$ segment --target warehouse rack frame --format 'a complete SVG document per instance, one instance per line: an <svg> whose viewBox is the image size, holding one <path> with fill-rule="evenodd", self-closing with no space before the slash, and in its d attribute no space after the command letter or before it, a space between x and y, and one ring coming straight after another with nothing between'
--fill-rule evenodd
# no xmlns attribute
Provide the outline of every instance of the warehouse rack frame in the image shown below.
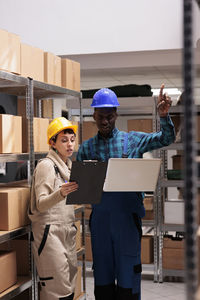
<svg viewBox="0 0 200 300"><path fill-rule="evenodd" d="M3 93L12 95L25 97L26 101L26 117L28 121L28 137L29 153L13 154L0 154L0 162L11 162L24 160L28 162L28 182L30 186L35 164L35 159L39 159L45 157L46 153L34 153L33 132L34 99L37 99L40 108L41 102L39 101L51 98L55 99L60 98L76 98L80 99L82 93L37 81L30 78L27 78L0 70L0 93ZM23 235L28 234L31 266L31 277L18 277L18 281L17 284L0 294L0 299L5 300L10 299L20 294L27 289L32 288L31 300L38 300L38 278L32 255L30 241L31 225L27 226L10 231L0 231L0 244ZM82 270L83 278L83 293L79 299L83 299L86 293L85 274L85 260L84 237L84 207L75 208L75 213L81 211L82 215L82 225L83 231L82 235L83 247L77 251L77 256L82 255L83 259L83 266ZM37 113L41 116L41 110Z"/></svg>
<svg viewBox="0 0 200 300"><path fill-rule="evenodd" d="M167 152L170 150L184 150L184 142L178 142L170 145L166 147L163 147L160 151L160 156L163 162L162 167L162 171L160 179L158 185L161 190L161 193L157 195L158 199L157 201L158 205L159 226L160 230L159 237L159 282L162 283L165 276L180 277L185 277L185 273L184 270L163 269L163 258L162 254L163 244L163 237L165 232L185 232L185 224L165 224L164 221L164 213L163 215L164 210L163 205L166 198L167 200L167 189L176 187L177 188L184 188L184 180L171 180L167 179L167 173L168 165ZM170 110L170 115L177 114L183 116L183 106L172 106ZM200 107L198 104L196 107L197 112L200 112ZM198 150L200 150L200 144L197 145ZM197 181L198 186L200 186L200 180Z"/></svg>
<svg viewBox="0 0 200 300"><path fill-rule="evenodd" d="M177 112L184 115L183 122L183 131L184 135L182 143L173 144L160 151L164 162L164 169L162 174L162 179L160 182L160 186L163 190L169 187L180 187L184 188L184 194L183 198L185 205L185 220L184 225L168 225L163 223L162 217L159 220L161 230L159 236L159 282L163 282L163 276L180 276L185 278L187 299L200 299L199 294L197 297L197 286L199 281L197 268L198 254L197 256L199 250L197 244L199 223L197 224L197 206L197 190L200 186L200 180L198 179L197 164L196 158L197 156L197 150L200 150L200 146L196 141L196 123L195 118L198 112L200 112L200 107L195 104L194 89L194 74L195 64L193 58L194 58L193 39L193 6L195 1L191 0L183 0L183 50L183 72L184 90L185 94L184 101L182 106L172 108L172 112ZM163 270L162 265L162 257L163 235L164 231L178 231L185 232L185 248L184 252L185 262L185 266L184 270ZM183 180L167 180L163 178L166 178L166 150L184 150L184 175ZM159 212L162 216L162 200L160 195L158 201ZM197 0L198 6L200 2Z"/></svg>

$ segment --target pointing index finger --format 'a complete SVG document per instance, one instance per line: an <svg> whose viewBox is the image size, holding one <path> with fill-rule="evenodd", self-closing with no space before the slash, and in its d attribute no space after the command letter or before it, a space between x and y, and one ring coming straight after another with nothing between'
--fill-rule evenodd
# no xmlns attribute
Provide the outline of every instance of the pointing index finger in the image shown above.
<svg viewBox="0 0 200 300"><path fill-rule="evenodd" d="M162 83L160 90L159 97L162 98L163 96L164 83L163 85Z"/></svg>

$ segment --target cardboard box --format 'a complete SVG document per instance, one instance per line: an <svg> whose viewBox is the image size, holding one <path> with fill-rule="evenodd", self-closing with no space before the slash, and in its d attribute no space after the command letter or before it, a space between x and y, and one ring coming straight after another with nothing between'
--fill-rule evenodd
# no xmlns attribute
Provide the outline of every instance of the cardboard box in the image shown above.
<svg viewBox="0 0 200 300"><path fill-rule="evenodd" d="M141 260L142 264L149 264L153 263L153 236L142 236L141 245Z"/></svg>
<svg viewBox="0 0 200 300"><path fill-rule="evenodd" d="M33 78L35 80L44 82L44 51L38 48L25 44L21 43L21 76Z"/></svg>
<svg viewBox="0 0 200 300"><path fill-rule="evenodd" d="M91 238L90 233L86 233L85 236L85 260L88 261L93 261L92 253ZM81 256L77 259L82 260L82 257Z"/></svg>
<svg viewBox="0 0 200 300"><path fill-rule="evenodd" d="M163 248L163 268L165 269L182 270L184 269L184 253L183 249L177 249Z"/></svg>
<svg viewBox="0 0 200 300"><path fill-rule="evenodd" d="M17 115L19 116L26 117L26 100L27 99L18 97L17 100ZM37 101L34 101L34 116L37 116ZM42 101L42 103L44 102L46 101Z"/></svg>
<svg viewBox="0 0 200 300"><path fill-rule="evenodd" d="M76 300L81 294L82 289L81 288L81 282L82 274L82 270L81 266L78 266L77 277L75 289L74 296L74 300Z"/></svg>
<svg viewBox="0 0 200 300"><path fill-rule="evenodd" d="M80 249L82 247L82 243L81 228L81 224L80 220L79 220L75 222L76 228L77 226L76 241L76 250Z"/></svg>
<svg viewBox="0 0 200 300"><path fill-rule="evenodd" d="M84 141L90 139L90 138L95 136L98 132L98 129L95 122L91 121L85 121L83 122L82 133L82 140Z"/></svg>
<svg viewBox="0 0 200 300"><path fill-rule="evenodd" d="M4 30L0 29L0 69L6 71L18 74L20 74L20 38L17 34L10 33Z"/></svg>
<svg viewBox="0 0 200 300"><path fill-rule="evenodd" d="M45 118L34 118L33 121L33 137L34 151L37 152L48 152L49 150L49 146L47 143L47 129L49 125L49 119ZM29 152L28 137L28 120L25 118L23 118L22 121L22 137L23 135L22 144L22 149L23 153L25 153Z"/></svg>
<svg viewBox="0 0 200 300"><path fill-rule="evenodd" d="M153 202L154 198L149 196L150 197L145 197L143 201L144 205L146 211L153 211Z"/></svg>
<svg viewBox="0 0 200 300"><path fill-rule="evenodd" d="M173 115L175 116L171 116L172 121L175 127L175 129L176 135L180 130L181 132L181 134L179 142L181 142L182 139L183 127L182 121L180 116L178 115ZM197 115L196 126L197 126L196 129L197 129L196 134L196 141L199 142L200 142L200 115Z"/></svg>
<svg viewBox="0 0 200 300"><path fill-rule="evenodd" d="M175 129L175 133L177 134L180 128L181 124L181 119L180 115L172 115L174 116L170 116L174 125Z"/></svg>
<svg viewBox="0 0 200 300"><path fill-rule="evenodd" d="M10 245L14 251L16 251L17 270L17 274L21 276L28 276L30 273L30 264L29 243L27 239L15 239L17 240L12 240L10 241Z"/></svg>
<svg viewBox="0 0 200 300"><path fill-rule="evenodd" d="M167 224L184 224L184 202L180 200L176 201L165 201L164 204L164 223Z"/></svg>
<svg viewBox="0 0 200 300"><path fill-rule="evenodd" d="M163 268L166 269L183 270L184 268L184 240L177 240L168 238L164 238L163 245L162 253L163 255Z"/></svg>
<svg viewBox="0 0 200 300"><path fill-rule="evenodd" d="M150 119L134 119L126 121L128 122L127 126L128 124L128 132L131 131L138 131L150 133L154 130L153 129L152 120Z"/></svg>
<svg viewBox="0 0 200 300"><path fill-rule="evenodd" d="M86 234L85 237L85 257L86 261L93 261L92 253L91 238L90 234Z"/></svg>
<svg viewBox="0 0 200 300"><path fill-rule="evenodd" d="M89 220L90 219L91 211L92 213L92 208L90 207L85 207L84 213L85 217L85 220ZM81 218L81 213L80 212L76 214L77 219L78 218Z"/></svg>
<svg viewBox="0 0 200 300"><path fill-rule="evenodd" d="M172 163L173 169L175 169L179 170L183 169L183 156L181 155L173 155L172 158Z"/></svg>
<svg viewBox="0 0 200 300"><path fill-rule="evenodd" d="M62 59L61 62L61 77L62 87L80 92L80 63L73 61L69 59Z"/></svg>
<svg viewBox="0 0 200 300"><path fill-rule="evenodd" d="M79 122L75 121L71 121L73 125L77 125L78 127L76 134L75 144L74 151L74 152L78 152L79 147L80 143L79 130Z"/></svg>
<svg viewBox="0 0 200 300"><path fill-rule="evenodd" d="M55 85L60 86L61 86L61 58L49 52L44 52L44 82Z"/></svg>
<svg viewBox="0 0 200 300"><path fill-rule="evenodd" d="M0 245L0 250L9 251L15 251L16 253L17 273L17 275L24 276L28 276L30 273L30 264L29 257L30 259L29 247L29 243L27 238L25 237L27 236L23 236L23 237L5 242L1 244Z"/></svg>
<svg viewBox="0 0 200 300"><path fill-rule="evenodd" d="M154 211L147 211L149 210L145 211L145 216L141 219L144 220L153 220L154 218Z"/></svg>
<svg viewBox="0 0 200 300"><path fill-rule="evenodd" d="M184 249L184 239L179 239L171 237L172 238L168 237L164 237L163 242L163 246L164 248L179 249Z"/></svg>
<svg viewBox="0 0 200 300"><path fill-rule="evenodd" d="M17 282L16 259L16 255L15 251L9 251L11 252L4 251L0 251L0 293L7 289L13 285Z"/></svg>
<svg viewBox="0 0 200 300"><path fill-rule="evenodd" d="M53 101L52 99L49 99L42 101L42 117L45 118L52 119L53 115Z"/></svg>
<svg viewBox="0 0 200 300"><path fill-rule="evenodd" d="M19 116L15 116L6 114L2 114L1 116L0 114L0 153L22 153L22 118Z"/></svg>
<svg viewBox="0 0 200 300"><path fill-rule="evenodd" d="M30 220L29 220L27 215L29 199L30 199L30 188L26 187L11 187L5 188L7 187L3 188L0 188L0 230L12 230L26 225L30 223Z"/></svg>

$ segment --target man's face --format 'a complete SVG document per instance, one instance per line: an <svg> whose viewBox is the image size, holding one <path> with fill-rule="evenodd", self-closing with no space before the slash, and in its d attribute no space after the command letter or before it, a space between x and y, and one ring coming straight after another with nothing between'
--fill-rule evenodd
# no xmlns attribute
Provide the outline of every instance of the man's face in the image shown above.
<svg viewBox="0 0 200 300"><path fill-rule="evenodd" d="M93 117L96 122L98 129L100 133L103 137L108 137L109 135L115 127L115 122L117 117L117 113L115 109L113 108L97 108L94 113L93 116Z"/></svg>

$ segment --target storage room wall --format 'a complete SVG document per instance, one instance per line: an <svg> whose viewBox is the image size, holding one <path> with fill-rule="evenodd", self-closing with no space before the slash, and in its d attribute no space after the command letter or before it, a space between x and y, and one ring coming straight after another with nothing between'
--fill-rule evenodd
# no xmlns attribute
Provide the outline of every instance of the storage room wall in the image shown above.
<svg viewBox="0 0 200 300"><path fill-rule="evenodd" d="M60 55L68 54L102 53L172 49L180 49L182 46L182 0L169 0L165 1L155 0L142 0L138 1L128 0L124 1L106 0L99 1L89 0L82 1L50 0L36 0L32 1L22 0L15 1L11 0L0 0L0 28L5 29L9 31L20 35L23 42ZM200 13L196 4L194 7L195 23L195 27L194 44L200 37Z"/></svg>

